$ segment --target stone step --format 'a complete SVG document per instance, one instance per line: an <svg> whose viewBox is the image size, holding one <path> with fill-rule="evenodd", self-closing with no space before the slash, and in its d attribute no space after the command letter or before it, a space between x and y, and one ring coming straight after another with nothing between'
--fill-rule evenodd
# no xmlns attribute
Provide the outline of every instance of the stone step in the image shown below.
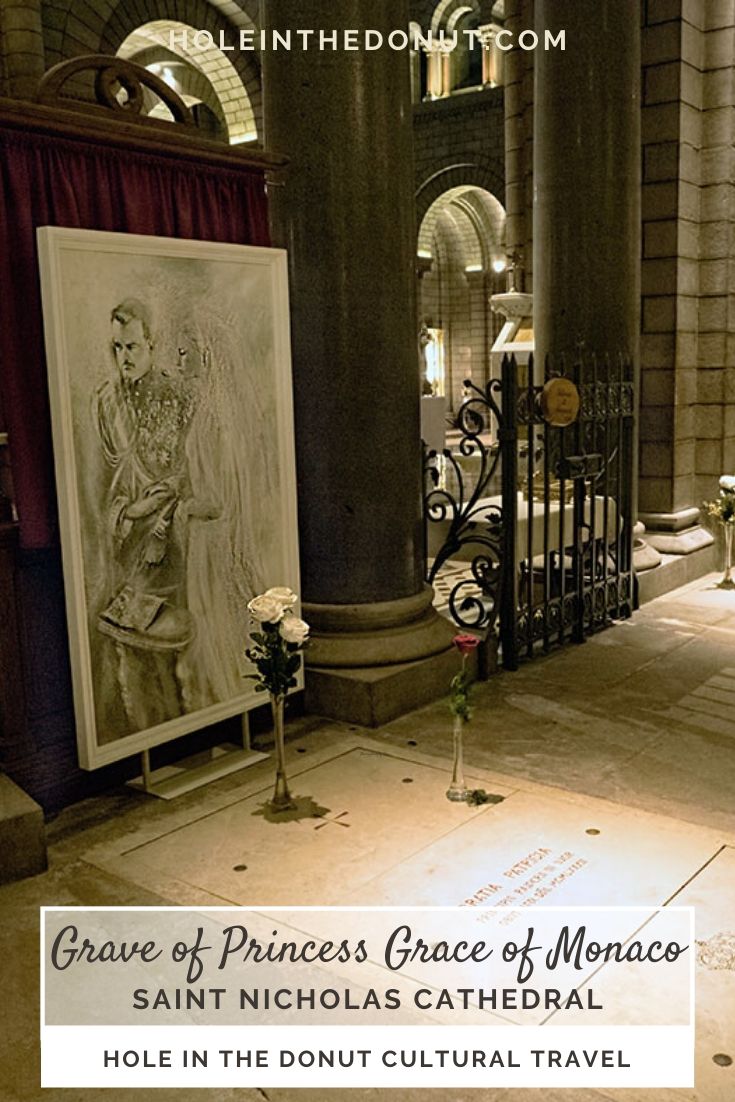
<svg viewBox="0 0 735 1102"><path fill-rule="evenodd" d="M8 777L0 772L0 883L5 883L44 872L47 866L45 826L43 812L40 806Z"/></svg>

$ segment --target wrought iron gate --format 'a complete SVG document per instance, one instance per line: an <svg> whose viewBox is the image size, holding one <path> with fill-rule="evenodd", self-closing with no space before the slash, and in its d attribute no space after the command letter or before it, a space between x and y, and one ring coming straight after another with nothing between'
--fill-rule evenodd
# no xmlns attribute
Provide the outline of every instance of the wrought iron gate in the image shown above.
<svg viewBox="0 0 735 1102"><path fill-rule="evenodd" d="M489 381L483 391L467 381L466 398L456 418L454 447L426 454L426 510L428 581L443 591L451 617L460 627L498 632L504 667L515 670L520 660L568 642L582 642L590 634L630 615L633 606L632 517L634 401L631 363L622 360L579 355L568 371L547 369L543 382L535 381L533 361L519 367L513 357L503 359L501 378ZM579 415L566 428L551 425L546 400L551 379L572 380L579 395Z"/></svg>

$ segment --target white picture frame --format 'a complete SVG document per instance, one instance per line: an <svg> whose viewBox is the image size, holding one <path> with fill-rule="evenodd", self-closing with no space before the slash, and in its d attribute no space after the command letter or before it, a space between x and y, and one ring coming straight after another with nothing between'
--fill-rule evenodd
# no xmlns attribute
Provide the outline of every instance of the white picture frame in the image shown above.
<svg viewBox="0 0 735 1102"><path fill-rule="evenodd" d="M95 769L261 705L244 653L251 627L246 600L274 585L300 589L286 254L284 250L44 226L37 231L68 626L79 759L84 769Z"/></svg>

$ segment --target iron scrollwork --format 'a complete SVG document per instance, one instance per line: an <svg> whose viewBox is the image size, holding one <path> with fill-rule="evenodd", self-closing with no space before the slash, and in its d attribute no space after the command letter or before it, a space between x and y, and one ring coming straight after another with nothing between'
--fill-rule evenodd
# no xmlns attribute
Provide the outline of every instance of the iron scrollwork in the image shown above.
<svg viewBox="0 0 735 1102"><path fill-rule="evenodd" d="M466 381L467 398L453 423L459 438L452 450L429 453L426 460L425 514L427 533L441 533L428 576L429 583L444 584L452 619L463 628L497 629L504 668L517 669L520 660L569 642L579 642L616 620L630 616L635 595L632 560L634 387L632 362L619 356L598 357L581 349L567 370L562 356L556 368L546 361L542 373L509 357L503 359L500 379L490 381L483 390ZM577 417L567 425L553 425L544 418L542 395L545 383L556 377L571 379L581 399ZM473 483L467 469L474 464Z"/></svg>
<svg viewBox="0 0 735 1102"><path fill-rule="evenodd" d="M440 453L432 449L425 456L425 489L424 508L427 527L448 524L448 529L428 571L427 582L434 584L442 568L457 556L464 556L470 547L476 551L468 563L468 569L452 587L448 599L448 607L453 620L461 627L477 630L493 629L498 613L502 570L503 510L500 501L484 499L500 465L501 451L499 440L503 424L502 409L497 399L501 392L501 380L490 380L483 391L467 379L464 384L467 395L452 426L462 434L456 452L446 448ZM477 470L472 489L461 460L474 460Z"/></svg>

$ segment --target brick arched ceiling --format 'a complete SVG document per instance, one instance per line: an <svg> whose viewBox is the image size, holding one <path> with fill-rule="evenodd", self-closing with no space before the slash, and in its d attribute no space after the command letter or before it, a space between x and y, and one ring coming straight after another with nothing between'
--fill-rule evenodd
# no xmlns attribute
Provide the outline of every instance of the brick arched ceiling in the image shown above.
<svg viewBox="0 0 735 1102"><path fill-rule="evenodd" d="M174 53L194 69L201 71L213 89L222 110L227 127L230 144L257 139L257 127L252 105L239 75L226 54L215 45L197 48L194 43L195 29L173 20L155 20L141 26L127 36L118 49L118 55L125 58L131 58L148 50L153 46L162 46ZM237 8L242 19L248 22L242 26L252 26L251 22L231 0L221 0L211 5L223 10L230 7Z"/></svg>
<svg viewBox="0 0 735 1102"><path fill-rule="evenodd" d="M463 261L466 267L486 268L504 252L505 212L499 201L486 190L471 185L463 185L448 189L432 203L424 218L419 233L418 250L421 255L434 255L437 237L451 230L453 236L461 240L463 249Z"/></svg>

